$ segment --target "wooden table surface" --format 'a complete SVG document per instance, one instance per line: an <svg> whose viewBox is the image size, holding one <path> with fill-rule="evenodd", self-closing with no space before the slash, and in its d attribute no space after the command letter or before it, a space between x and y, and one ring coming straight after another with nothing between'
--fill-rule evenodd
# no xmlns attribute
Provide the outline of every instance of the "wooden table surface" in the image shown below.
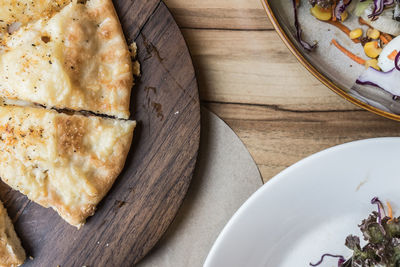
<svg viewBox="0 0 400 267"><path fill-rule="evenodd" d="M286 167L311 154L332 146L350 141L376 137L395 136L400 135L400 123L376 115L363 110L341 98L323 85L304 68L289 51L277 35L266 15L260 0L165 0L182 30L192 54L199 82L202 104L222 118L238 135L247 147L258 165L264 181L268 180Z"/></svg>

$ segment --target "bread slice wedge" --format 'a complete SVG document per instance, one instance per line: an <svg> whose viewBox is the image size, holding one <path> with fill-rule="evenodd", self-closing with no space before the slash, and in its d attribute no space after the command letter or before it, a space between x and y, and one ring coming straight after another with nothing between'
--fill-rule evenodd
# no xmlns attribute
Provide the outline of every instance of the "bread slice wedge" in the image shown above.
<svg viewBox="0 0 400 267"><path fill-rule="evenodd" d="M0 201L0 267L10 267L19 266L23 264L25 260L26 256L25 252L17 235L15 231L12 223L10 219L7 214L7 212L2 203Z"/></svg>
<svg viewBox="0 0 400 267"><path fill-rule="evenodd" d="M0 37L5 37L9 34L16 30L20 27L36 21L40 19L45 17L49 17L53 16L56 12L60 11L63 7L69 4L73 0L17 0L0 0Z"/></svg>
<svg viewBox="0 0 400 267"><path fill-rule="evenodd" d="M111 0L96 0L80 1L74 0L50 17L45 16L35 22L25 25L3 40L3 51L0 55L0 97L26 101L43 105L52 108L90 111L97 114L103 114L126 119L130 117L129 109L131 90L133 83L133 73L131 56L118 18ZM43 1L36 1L38 4Z"/></svg>
<svg viewBox="0 0 400 267"><path fill-rule="evenodd" d="M21 106L0 106L0 176L5 183L26 195L30 199L45 207L51 207L56 210L63 219L78 228L84 224L87 217L94 214L96 206L109 190L123 168L131 143L133 133L136 123L132 121L110 119L101 117L59 113L53 110L26 106Z"/></svg>

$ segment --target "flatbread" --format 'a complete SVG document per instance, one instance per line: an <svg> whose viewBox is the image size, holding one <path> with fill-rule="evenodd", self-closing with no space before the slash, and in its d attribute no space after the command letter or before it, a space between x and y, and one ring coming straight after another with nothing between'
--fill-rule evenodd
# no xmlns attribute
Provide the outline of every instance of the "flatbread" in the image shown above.
<svg viewBox="0 0 400 267"><path fill-rule="evenodd" d="M4 50L0 57L0 97L22 100L60 109L83 110L125 119L129 118L129 109L131 89L133 85L133 78L131 57L117 16L111 0L89 0L84 5L74 0L59 12L49 18L45 17L25 26L6 38Z"/></svg>
<svg viewBox="0 0 400 267"><path fill-rule="evenodd" d="M10 219L7 214L7 212L2 203L0 201L0 267L10 267L19 266L24 263L26 257L25 252L21 245L21 243L15 232L14 228Z"/></svg>
<svg viewBox="0 0 400 267"><path fill-rule="evenodd" d="M19 27L38 20L41 18L54 16L53 15L71 2L73 0L4 0L0 0L0 37L5 37L11 32Z"/></svg>
<svg viewBox="0 0 400 267"><path fill-rule="evenodd" d="M69 115L51 110L33 107L0 106L0 176L5 183L26 195L30 199L45 207L51 207L57 211L64 220L78 228L83 225L87 217L93 215L96 206L109 190L123 168L131 143L135 122L91 116L75 115Z"/></svg>

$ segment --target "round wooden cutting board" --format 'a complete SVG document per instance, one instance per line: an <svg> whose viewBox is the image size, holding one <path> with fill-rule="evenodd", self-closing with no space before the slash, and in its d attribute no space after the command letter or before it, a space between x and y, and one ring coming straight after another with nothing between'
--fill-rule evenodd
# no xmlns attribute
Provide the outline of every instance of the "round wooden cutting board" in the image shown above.
<svg viewBox="0 0 400 267"><path fill-rule="evenodd" d="M100 204L94 216L79 230L67 224L51 209L44 208L30 201L24 196L3 184L0 185L0 196L8 210L10 216L15 224L16 230L27 252L34 259L28 259L24 266L86 266L90 267L105 266L131 266L138 262L157 242L169 226L176 214L188 189L196 162L200 136L200 108L197 84L191 58L184 40L173 18L163 2L158 0L115 0L114 3L128 42L136 41L138 46L138 57L141 64L142 75L134 89L131 102L131 111L134 119L138 121L133 143L125 168L109 193Z"/></svg>

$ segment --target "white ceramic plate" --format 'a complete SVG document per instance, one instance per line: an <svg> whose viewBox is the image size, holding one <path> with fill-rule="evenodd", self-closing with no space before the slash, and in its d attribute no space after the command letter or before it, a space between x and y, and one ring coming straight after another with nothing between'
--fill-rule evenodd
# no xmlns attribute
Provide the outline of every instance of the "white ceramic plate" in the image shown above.
<svg viewBox="0 0 400 267"><path fill-rule="evenodd" d="M205 262L205 267L265 266L282 267L309 266L309 262L317 262L323 253L343 254L346 258L352 254L344 245L345 237L351 233L360 235L357 225L377 207L370 205L370 200L377 195L382 200L391 202L396 216L400 215L400 138L380 138L354 142L334 147L311 156L286 169L257 191L236 213L219 236ZM328 259L321 266L337 266L337 259Z"/></svg>

